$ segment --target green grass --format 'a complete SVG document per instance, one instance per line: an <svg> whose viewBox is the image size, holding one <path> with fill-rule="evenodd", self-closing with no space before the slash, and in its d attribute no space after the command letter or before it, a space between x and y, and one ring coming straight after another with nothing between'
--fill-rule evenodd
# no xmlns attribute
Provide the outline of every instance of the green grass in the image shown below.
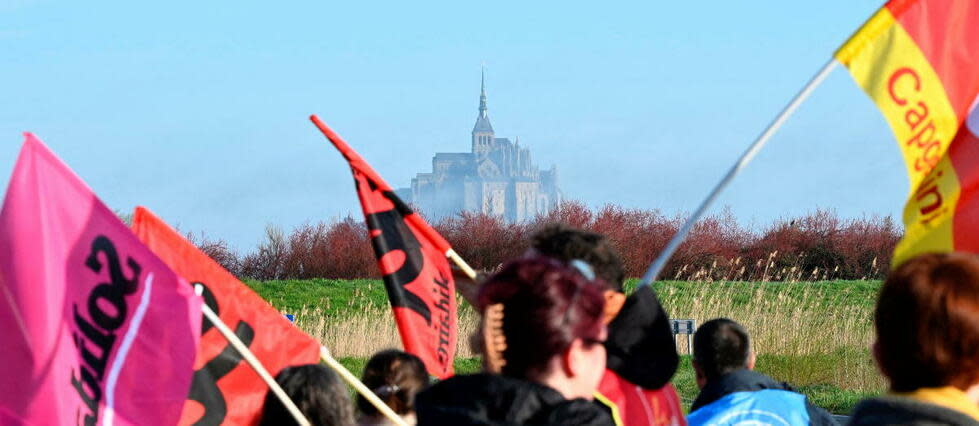
<svg viewBox="0 0 979 426"><path fill-rule="evenodd" d="M795 301L800 301L815 294L819 296L822 304L835 304L844 301L851 304L856 303L863 307L871 308L875 301L881 285L881 281L839 281L791 282L705 282L683 281L661 281L653 284L658 295L670 294L676 298L691 297L696 295L706 287L727 290L734 294L732 301L732 306L743 306L748 304L756 297L756 293L760 292L765 295L777 295L786 296ZM627 291L631 291L639 280L631 279L625 285Z"/></svg>
<svg viewBox="0 0 979 426"><path fill-rule="evenodd" d="M382 280L376 279L335 280L331 279L311 279L307 280L246 281L247 285L283 312L290 313L301 311L303 307L319 307L332 316L342 316L372 307L384 307L389 305ZM837 281L798 282L711 282L665 281L654 283L654 288L659 295L670 294L674 298L692 297L706 287L723 288L735 294L733 305L745 305L751 302L757 292L787 295L791 298L801 299L808 294L819 294L825 304L839 303L842 299L849 303L857 303L864 307L872 307L880 287L881 281ZM625 286L628 292L634 289L638 279L629 279Z"/></svg>
<svg viewBox="0 0 979 426"><path fill-rule="evenodd" d="M321 308L327 315L341 316L354 312L360 312L366 309L388 306L388 300L382 280L372 279L337 280L331 279L312 279L308 280L292 280L264 281L248 280L244 282L263 298L285 313L298 313L304 308Z"/></svg>

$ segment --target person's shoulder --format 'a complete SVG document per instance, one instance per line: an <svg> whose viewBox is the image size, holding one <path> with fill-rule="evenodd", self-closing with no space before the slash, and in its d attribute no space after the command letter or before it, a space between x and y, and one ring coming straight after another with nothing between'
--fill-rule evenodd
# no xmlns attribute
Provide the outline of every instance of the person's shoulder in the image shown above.
<svg viewBox="0 0 979 426"><path fill-rule="evenodd" d="M695 409L690 414L687 419L690 425L717 424L736 424L740 422L764 424L796 424L833 425L838 424L826 412L813 412L808 405L805 395L783 389L762 389L758 390L733 392Z"/></svg>
<svg viewBox="0 0 979 426"><path fill-rule="evenodd" d="M746 369L740 369L726 374L710 381L703 387L693 403L692 410L696 410L734 393L741 392L752 392L770 389L789 391L795 391L792 387L785 383L778 382L764 374Z"/></svg>
<svg viewBox="0 0 979 426"><path fill-rule="evenodd" d="M897 425L950 425L979 426L979 421L961 412L938 405L899 396L882 396L861 401L853 410L848 425L876 425L880 424Z"/></svg>
<svg viewBox="0 0 979 426"><path fill-rule="evenodd" d="M536 394L547 400L559 400L564 398L556 390L533 382L509 377L497 374L483 373L464 375L457 375L429 386L422 394L446 394L464 398L475 395L488 395L499 396L509 394Z"/></svg>
<svg viewBox="0 0 979 426"><path fill-rule="evenodd" d="M488 424L523 424L552 425L565 424L589 426L612 425L611 421L601 409L582 399L568 401L556 390L533 382L492 374L474 374L476 375L457 376L438 383L425 390L416 397L416 409L419 425L433 424L479 425Z"/></svg>
<svg viewBox="0 0 979 426"><path fill-rule="evenodd" d="M614 422L608 412L600 406L591 401L580 399L569 400L555 405L548 413L545 423L549 425L567 425L590 426L613 426Z"/></svg>

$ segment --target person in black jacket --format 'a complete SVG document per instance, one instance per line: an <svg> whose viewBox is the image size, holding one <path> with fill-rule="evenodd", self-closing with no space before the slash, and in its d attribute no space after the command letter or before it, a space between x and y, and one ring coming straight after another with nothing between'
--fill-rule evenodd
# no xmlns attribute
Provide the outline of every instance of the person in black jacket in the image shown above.
<svg viewBox="0 0 979 426"><path fill-rule="evenodd" d="M605 345L607 356L607 369L599 386L595 401L609 411L618 413L617 420L624 425L682 425L684 416L679 396L670 381L677 369L679 358L670 321L651 286L643 286L627 296L624 290L625 267L612 242L604 235L560 224L553 224L544 227L533 235L528 253L540 254L565 262L580 260L588 264L596 276L608 286L605 290L605 320L608 325L608 338Z"/></svg>
<svg viewBox="0 0 979 426"><path fill-rule="evenodd" d="M873 355L881 372L889 381L891 394L882 397L864 400L855 407L849 425L979 425L979 256L963 253L922 254L907 261L890 274L881 289L875 310L874 321L877 339L873 346Z"/></svg>
<svg viewBox="0 0 979 426"><path fill-rule="evenodd" d="M516 260L488 279L478 290L478 307L484 314L484 327L495 340L488 345L487 352L498 351L500 374L486 373L453 377L431 386L416 397L416 412L419 425L612 425L612 420L605 411L590 402L604 371L606 354L603 343L607 336L603 318L604 307L603 284L587 279L582 273L553 259L538 256ZM485 314L491 310L498 313L502 309L502 318L495 324L496 315ZM496 355L489 353L484 356L496 359Z"/></svg>
<svg viewBox="0 0 979 426"><path fill-rule="evenodd" d="M741 325L731 319L719 318L706 322L699 327L694 336L694 366L697 384L702 390L691 406L691 412L687 419L690 426L705 424L789 424L836 425L837 423L828 412L811 404L806 397L784 382L778 382L763 374L752 371L755 365L755 355L751 348L748 334Z"/></svg>

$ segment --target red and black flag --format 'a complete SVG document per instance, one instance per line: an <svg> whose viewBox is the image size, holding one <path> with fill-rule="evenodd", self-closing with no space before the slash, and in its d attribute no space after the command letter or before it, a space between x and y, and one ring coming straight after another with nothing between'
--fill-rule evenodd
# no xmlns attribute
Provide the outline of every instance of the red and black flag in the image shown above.
<svg viewBox="0 0 979 426"><path fill-rule="evenodd" d="M453 375L453 360L457 338L455 285L447 257L452 250L446 240L396 196L393 190L370 166L333 131L314 115L310 119L340 152L349 163L354 177L356 190L362 206L372 244L383 278L405 350L419 357L425 364L429 373L440 378Z"/></svg>
<svg viewBox="0 0 979 426"><path fill-rule="evenodd" d="M137 237L179 275L191 283L206 303L248 348L273 376L286 367L319 362L321 344L295 326L266 301L147 209L138 206L133 216L132 228ZM208 320L204 319L189 393L178 425L255 425L260 418L268 386L253 369Z"/></svg>

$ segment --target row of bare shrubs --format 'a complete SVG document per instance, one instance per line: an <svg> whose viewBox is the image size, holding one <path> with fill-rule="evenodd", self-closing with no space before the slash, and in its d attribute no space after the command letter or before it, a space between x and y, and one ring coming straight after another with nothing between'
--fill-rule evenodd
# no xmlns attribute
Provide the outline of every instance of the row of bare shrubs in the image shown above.
<svg viewBox="0 0 979 426"><path fill-rule="evenodd" d="M682 280L719 280L786 281L840 279L878 279L887 271L891 254L902 233L891 218L874 216L856 219L842 219L831 211L819 210L801 217L779 220L760 230L754 230L739 223L729 210L700 220L667 265L661 278ZM474 268L491 270L526 250L529 236L546 224L559 222L607 235L623 257L628 276L639 276L683 223L684 217L663 215L659 210L628 209L610 204L594 211L577 202L567 202L553 212L526 223L507 223L497 218L481 214L465 213L438 221L433 225ZM306 224L293 229L288 235L278 227L267 225L265 240L252 252L241 255L230 250L226 242L199 237L191 239L220 264L238 276L257 279L360 278L377 277L378 272L363 220L348 218L330 223Z"/></svg>

